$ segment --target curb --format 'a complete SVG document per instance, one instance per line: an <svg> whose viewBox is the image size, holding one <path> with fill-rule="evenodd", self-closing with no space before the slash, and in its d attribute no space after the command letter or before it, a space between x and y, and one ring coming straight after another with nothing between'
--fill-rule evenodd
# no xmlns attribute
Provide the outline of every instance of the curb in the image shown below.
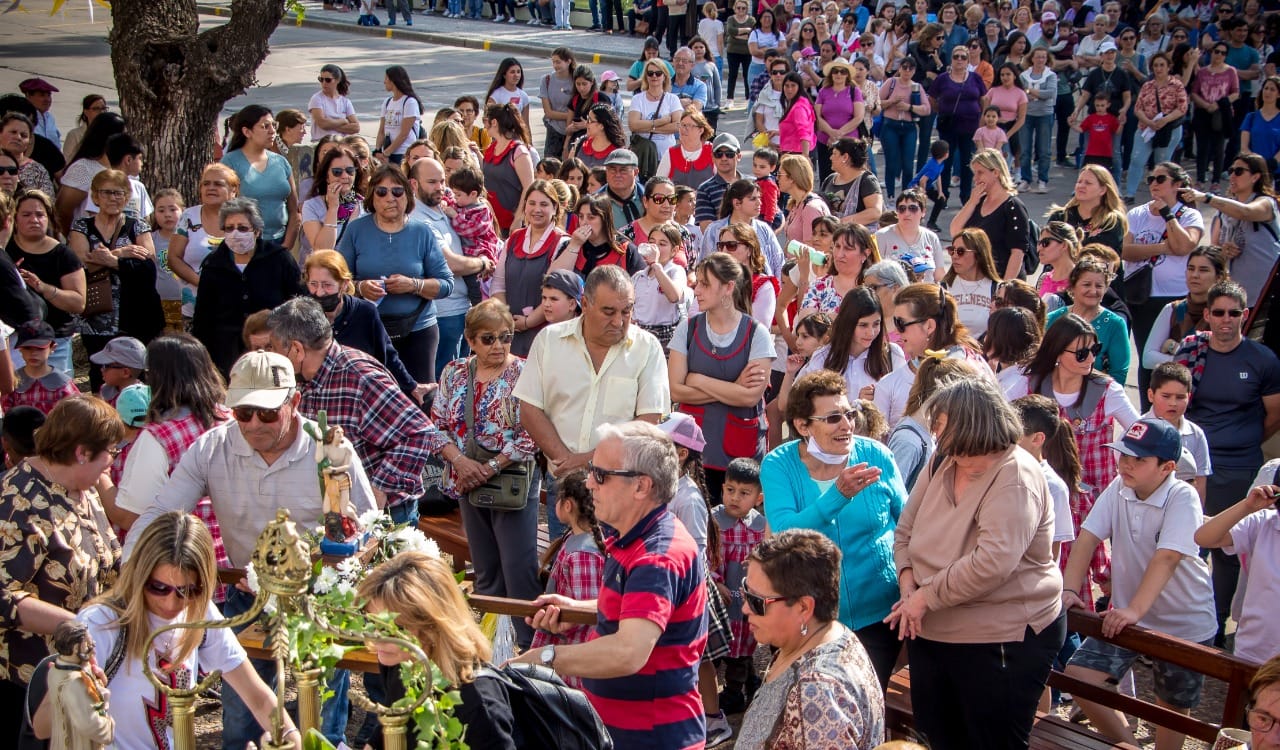
<svg viewBox="0 0 1280 750"><path fill-rule="evenodd" d="M505 39L486 39L452 35L442 32L412 29L402 26L389 26L367 27L320 18L304 17L294 19L294 26L358 34L388 39L399 38L446 46L496 52L549 54L554 47L562 46L518 42ZM634 56L615 53L577 51L584 63L588 57L591 64L628 66L634 62ZM197 3L198 13L229 18L230 14L227 6ZM288 23L289 19L285 17L280 25Z"/></svg>

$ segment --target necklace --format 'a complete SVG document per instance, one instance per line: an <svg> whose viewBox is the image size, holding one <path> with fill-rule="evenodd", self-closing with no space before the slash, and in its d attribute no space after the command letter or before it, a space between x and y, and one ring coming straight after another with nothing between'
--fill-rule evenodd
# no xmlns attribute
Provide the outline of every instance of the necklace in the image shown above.
<svg viewBox="0 0 1280 750"><path fill-rule="evenodd" d="M388 245L393 244L394 238L395 235L404 228L405 224L402 218L399 226L395 231L389 232L385 229L382 226L375 218L375 226L386 235Z"/></svg>

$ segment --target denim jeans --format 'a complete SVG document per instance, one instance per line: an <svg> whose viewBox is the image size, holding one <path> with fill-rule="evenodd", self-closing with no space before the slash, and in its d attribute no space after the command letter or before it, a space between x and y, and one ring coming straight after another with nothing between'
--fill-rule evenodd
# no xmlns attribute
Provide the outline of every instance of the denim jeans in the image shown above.
<svg viewBox="0 0 1280 750"><path fill-rule="evenodd" d="M1172 133L1167 146L1157 148L1152 145L1154 138L1150 140L1144 139L1140 133L1135 137L1129 172L1125 184L1124 196L1134 196L1140 179L1144 176L1147 159L1154 153L1156 163L1169 160L1174 150L1181 141L1182 126L1178 126ZM1197 144L1198 148L1202 148L1202 144Z"/></svg>
<svg viewBox="0 0 1280 750"><path fill-rule="evenodd" d="M569 527L561 522L557 517L554 510L557 501L558 481L548 470L542 473L542 480L541 484L547 500L547 511L549 540L555 540L568 531Z"/></svg>
<svg viewBox="0 0 1280 750"><path fill-rule="evenodd" d="M464 337L465 313L456 315L442 316L437 317L437 327L439 331L439 341L437 346L435 362L435 371L438 377L443 372L445 365L457 358L467 356L469 348Z"/></svg>
<svg viewBox="0 0 1280 750"><path fill-rule="evenodd" d="M554 15L553 22L555 26L562 27L570 27L570 17L572 6L572 0L554 0Z"/></svg>
<svg viewBox="0 0 1280 750"><path fill-rule="evenodd" d="M1033 154L1039 179L1047 183L1051 166L1051 139L1054 116L1049 114L1034 116L1028 115L1020 134L1022 139L1021 179L1029 183L1033 181L1032 160Z"/></svg>
<svg viewBox="0 0 1280 750"><path fill-rule="evenodd" d="M913 161L916 150L917 128L914 122L890 119L884 119L880 136L885 163L884 182L889 197L896 196L895 183L900 177L904 189L913 176Z"/></svg>
<svg viewBox="0 0 1280 750"><path fill-rule="evenodd" d="M467 14L469 18L480 20L483 16L483 0L468 0L468 7Z"/></svg>
<svg viewBox="0 0 1280 750"><path fill-rule="evenodd" d="M919 117L916 123L918 133L917 139L914 170L918 171L923 168L931 156L931 149L932 137L934 133L937 116L933 114Z"/></svg>
<svg viewBox="0 0 1280 750"><path fill-rule="evenodd" d="M448 7L448 13L453 14L461 14L462 10L462 4L461 0L448 0L447 9Z"/></svg>
<svg viewBox="0 0 1280 750"><path fill-rule="evenodd" d="M939 137L951 146L948 159L944 166L942 177L942 185L950 187L952 175L958 170L960 182L960 202L964 204L968 200L972 185L972 173L969 163L974 153L974 144L972 137L950 128L945 131L939 131Z"/></svg>
<svg viewBox="0 0 1280 750"><path fill-rule="evenodd" d="M599 12L599 0L589 0L589 9L592 21L592 28L597 28L601 27Z"/></svg>

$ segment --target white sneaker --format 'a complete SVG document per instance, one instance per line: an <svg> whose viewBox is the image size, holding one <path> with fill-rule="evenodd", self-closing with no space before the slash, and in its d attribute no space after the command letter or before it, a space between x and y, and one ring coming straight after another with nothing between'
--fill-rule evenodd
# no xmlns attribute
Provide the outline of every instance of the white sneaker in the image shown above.
<svg viewBox="0 0 1280 750"><path fill-rule="evenodd" d="M1034 192L1040 194L1044 194L1048 192L1048 187L1046 181L1039 181L1035 188Z"/></svg>
<svg viewBox="0 0 1280 750"><path fill-rule="evenodd" d="M531 18L527 25L534 26L539 25L540 21L535 17L536 18Z"/></svg>
<svg viewBox="0 0 1280 750"><path fill-rule="evenodd" d="M499 14L492 20L496 23L500 23L505 22L506 18L505 14Z"/></svg>
<svg viewBox="0 0 1280 750"><path fill-rule="evenodd" d="M1026 180L1021 180L1018 184L1016 189L1020 192L1029 192L1031 189L1031 184Z"/></svg>
<svg viewBox="0 0 1280 750"><path fill-rule="evenodd" d="M509 24L513 24L517 23L517 19L513 16L509 18L505 21Z"/></svg>
<svg viewBox="0 0 1280 750"><path fill-rule="evenodd" d="M708 748L725 742L733 736L733 730L722 711L719 716L706 716L706 740L705 744Z"/></svg>

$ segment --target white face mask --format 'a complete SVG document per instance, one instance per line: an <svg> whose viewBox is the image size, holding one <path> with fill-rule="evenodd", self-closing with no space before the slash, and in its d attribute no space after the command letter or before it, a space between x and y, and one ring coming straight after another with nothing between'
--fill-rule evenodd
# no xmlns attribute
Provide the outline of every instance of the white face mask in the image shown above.
<svg viewBox="0 0 1280 750"><path fill-rule="evenodd" d="M243 255L251 252L254 248L256 241L255 233L242 231L232 231L225 233L224 242L234 253Z"/></svg>
<svg viewBox="0 0 1280 750"><path fill-rule="evenodd" d="M838 454L825 453L819 446L815 438L810 436L807 442L806 447L809 454L816 459L825 464L832 465L843 465L848 463L850 453Z"/></svg>

